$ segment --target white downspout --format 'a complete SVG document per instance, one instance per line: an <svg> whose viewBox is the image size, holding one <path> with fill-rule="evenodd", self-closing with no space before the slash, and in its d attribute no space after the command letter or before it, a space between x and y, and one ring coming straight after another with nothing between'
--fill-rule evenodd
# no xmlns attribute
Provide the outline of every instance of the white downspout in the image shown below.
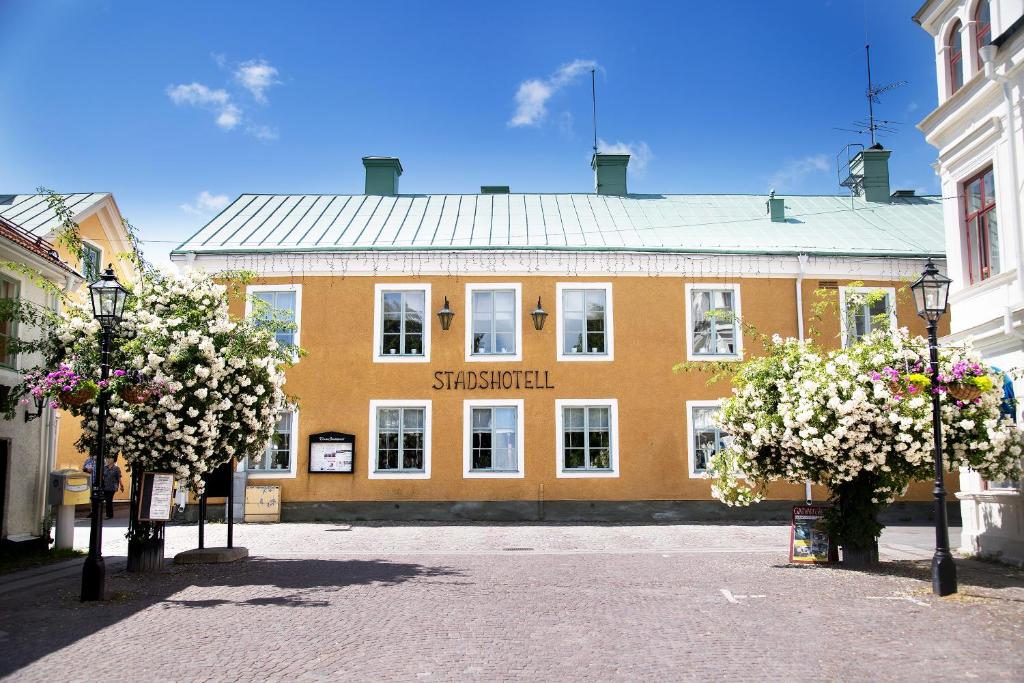
<svg viewBox="0 0 1024 683"><path fill-rule="evenodd" d="M797 320L798 332L798 339L804 342L804 327L803 304L802 288L808 257L806 254L798 254L798 268L795 287L796 291ZM810 480L805 480L805 499L809 505L812 501L812 488Z"/></svg>

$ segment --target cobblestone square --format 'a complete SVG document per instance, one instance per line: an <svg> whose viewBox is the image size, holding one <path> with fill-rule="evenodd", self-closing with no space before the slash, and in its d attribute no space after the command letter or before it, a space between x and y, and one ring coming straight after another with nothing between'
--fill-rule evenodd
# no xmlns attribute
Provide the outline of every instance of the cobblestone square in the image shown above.
<svg viewBox="0 0 1024 683"><path fill-rule="evenodd" d="M1005 566L960 560L961 594L940 600L931 595L928 560L893 529L882 541L888 559L875 573L789 565L786 552L787 526L384 525L282 524L238 526L236 541L250 548L253 558L231 565L170 567L160 576L132 576L116 568L125 543L117 527L107 529L110 601L100 605L77 602L79 575L75 570L31 588L0 594L0 674L13 681L43 681L96 679L141 681L318 680L917 680L956 679L1020 681L1024 676L1024 573ZM168 556L195 543L195 527L170 527ZM224 527L212 525L209 536L217 544Z"/></svg>

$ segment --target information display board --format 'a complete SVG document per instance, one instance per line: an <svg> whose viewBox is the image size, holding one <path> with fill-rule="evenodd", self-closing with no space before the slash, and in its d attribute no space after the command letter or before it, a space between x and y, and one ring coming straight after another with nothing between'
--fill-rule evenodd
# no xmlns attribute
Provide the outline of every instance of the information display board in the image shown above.
<svg viewBox="0 0 1024 683"><path fill-rule="evenodd" d="M790 562L807 563L829 563L838 561L838 550L831 542L826 529L824 516L829 507L817 505L793 506L792 514L791 531Z"/></svg>
<svg viewBox="0 0 1024 683"><path fill-rule="evenodd" d="M309 454L309 473L353 473L355 456L355 436L352 434L336 432L326 432L310 435Z"/></svg>
<svg viewBox="0 0 1024 683"><path fill-rule="evenodd" d="M140 521L167 521L171 519L171 510L174 487L174 475L169 473L144 472L142 476L142 490L139 499L139 513L138 517Z"/></svg>

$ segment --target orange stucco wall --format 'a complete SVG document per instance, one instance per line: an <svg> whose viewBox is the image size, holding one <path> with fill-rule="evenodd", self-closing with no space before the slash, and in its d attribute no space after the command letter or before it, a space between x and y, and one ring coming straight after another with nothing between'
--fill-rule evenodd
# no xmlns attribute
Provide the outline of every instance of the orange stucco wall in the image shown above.
<svg viewBox="0 0 1024 683"><path fill-rule="evenodd" d="M79 231L83 241L88 242L102 250L102 267L111 263L116 274L122 282L130 282L135 268L119 259L121 247L112 243L96 213L79 222ZM62 409L59 413L57 433L56 468L68 468L80 468L87 456L76 449L74 444L82 433L79 420ZM81 271L81 259L71 254L62 244L56 244L56 248L62 259L77 270ZM124 462L121 458L119 464L125 476L125 493L114 498L128 500L128 479ZM87 283L75 294L82 297L89 296L85 290Z"/></svg>
<svg viewBox="0 0 1024 683"><path fill-rule="evenodd" d="M705 374L674 374L671 367L686 358L685 282L702 282L671 277L472 277L420 277L416 278L330 277L272 278L254 284L301 284L301 345L309 353L288 371L287 392L300 398L296 478L292 479L260 479L250 474L250 483L280 484L283 501L430 501L545 500L667 500L711 498L708 480L689 477L686 400L722 398L731 391L727 380L707 387ZM432 473L428 480L368 479L369 403L375 399L432 399ZM556 478L555 400L571 398L618 399L618 478ZM525 418L525 477L518 479L467 479L463 477L463 399L523 398ZM465 362L464 324L468 309L464 291L467 282L514 282L522 284L523 350L522 362ZM612 282L614 361L570 362L556 360L556 282ZM429 363L373 363L375 283L431 283L428 311L431 327L431 355ZM795 283L793 279L745 279L739 279L743 319L765 334L797 335ZM435 371L518 370L546 371L554 389L510 390L433 390ZM355 474L308 474L308 436L326 430L356 434ZM817 279L807 279L803 287L805 327L816 325L831 344L837 344L838 326L834 308L822 321L812 321ZM918 334L924 330L909 297L898 296L897 321ZM543 331L535 331L528 315L539 295L550 315ZM442 331L435 314L446 295L456 316L450 330ZM780 484L770 488L771 498L802 499L803 486ZM930 487L924 482L909 490L907 499L928 500ZM745 353L758 353L761 345L746 334L743 341ZM241 316L245 303L236 299L232 312ZM902 287L904 283L866 282L870 285ZM955 475L948 482L951 491L959 487Z"/></svg>

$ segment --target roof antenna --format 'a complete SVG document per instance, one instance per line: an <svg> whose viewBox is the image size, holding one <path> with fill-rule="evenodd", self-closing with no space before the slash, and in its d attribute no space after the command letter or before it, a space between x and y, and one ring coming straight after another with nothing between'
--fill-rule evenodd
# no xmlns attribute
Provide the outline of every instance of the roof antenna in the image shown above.
<svg viewBox="0 0 1024 683"><path fill-rule="evenodd" d="M867 87L865 94L867 99L869 118L865 121L853 121L854 129L844 128L835 129L860 134L868 134L871 147L876 146L878 134L893 134L898 132L896 127L901 123L891 120L875 119L873 105L880 102L879 95L893 89L907 85L907 81L902 80L883 85L877 85L873 83L871 73L870 44L865 44L867 75Z"/></svg>
<svg viewBox="0 0 1024 683"><path fill-rule="evenodd" d="M598 151L597 136L597 127L596 104L596 83L595 68L591 68L592 82L592 95L593 117L593 151L596 155Z"/></svg>

